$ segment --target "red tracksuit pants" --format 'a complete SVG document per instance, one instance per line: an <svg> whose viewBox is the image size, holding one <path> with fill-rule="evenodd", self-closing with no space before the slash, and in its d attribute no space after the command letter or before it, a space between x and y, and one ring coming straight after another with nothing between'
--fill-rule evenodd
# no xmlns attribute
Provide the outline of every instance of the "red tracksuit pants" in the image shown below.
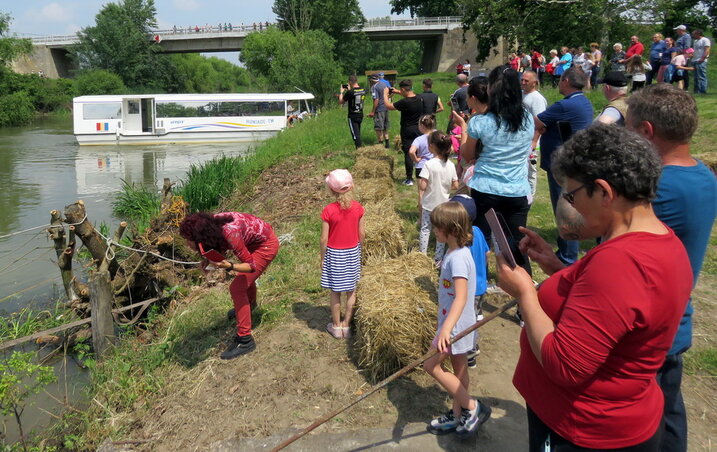
<svg viewBox="0 0 717 452"><path fill-rule="evenodd" d="M237 334L240 336L246 336L251 334L252 323L251 316L251 307L256 304L257 290L256 281L267 268L276 256L279 249L279 242L275 235L273 235L255 251L252 254L255 266L255 271L247 273L239 272L230 285L230 294L233 301L236 314L237 326Z"/></svg>

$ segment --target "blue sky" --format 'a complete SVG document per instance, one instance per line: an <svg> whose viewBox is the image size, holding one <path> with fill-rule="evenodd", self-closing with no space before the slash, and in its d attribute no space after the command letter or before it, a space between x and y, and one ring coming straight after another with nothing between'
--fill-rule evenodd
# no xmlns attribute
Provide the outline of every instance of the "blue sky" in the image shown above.
<svg viewBox="0 0 717 452"><path fill-rule="evenodd" d="M12 15L11 32L26 37L41 35L56 35L73 34L82 28L93 24L95 15L109 0L0 0L0 11ZM271 10L272 0L155 0L159 27L169 29L174 25L186 27L192 25L214 24L229 22L234 24L273 21L275 17ZM390 15L390 6L388 0L358 0L366 17L370 18Z"/></svg>

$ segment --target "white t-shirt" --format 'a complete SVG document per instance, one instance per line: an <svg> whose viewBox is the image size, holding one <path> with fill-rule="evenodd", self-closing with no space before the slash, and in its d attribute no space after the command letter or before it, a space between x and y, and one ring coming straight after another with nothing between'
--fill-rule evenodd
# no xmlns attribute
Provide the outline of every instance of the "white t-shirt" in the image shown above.
<svg viewBox="0 0 717 452"><path fill-rule="evenodd" d="M435 157L426 162L420 173L420 177L427 180L428 184L422 200L422 208L426 210L431 211L440 204L448 201L452 182L458 180L455 165L451 160L444 162L439 157Z"/></svg>
<svg viewBox="0 0 717 452"><path fill-rule="evenodd" d="M441 330L455 300L455 278L463 278L467 279L467 292L464 307L456 323L451 332L451 338L475 323L476 319L474 298L476 282L476 268L469 248L461 247L447 253L442 261L438 291L438 320L437 333ZM452 344L451 353L455 355L466 353L475 346L475 330L461 339Z"/></svg>
<svg viewBox="0 0 717 452"><path fill-rule="evenodd" d="M522 102L524 106L532 116L536 116L541 113L547 109L547 100L536 90L528 94L524 94Z"/></svg>
<svg viewBox="0 0 717 452"><path fill-rule="evenodd" d="M693 62L698 62L703 56L705 54L706 48L711 46L709 39L704 36L697 40L693 43L694 53L692 59Z"/></svg>

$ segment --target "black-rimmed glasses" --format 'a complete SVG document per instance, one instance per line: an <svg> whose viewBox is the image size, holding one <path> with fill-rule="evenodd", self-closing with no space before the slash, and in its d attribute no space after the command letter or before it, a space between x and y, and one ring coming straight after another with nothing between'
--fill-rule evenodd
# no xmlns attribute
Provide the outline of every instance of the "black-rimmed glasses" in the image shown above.
<svg viewBox="0 0 717 452"><path fill-rule="evenodd" d="M587 186L587 184L582 184L582 185L571 191L563 193L562 194L563 199L565 199L569 204L574 205L575 199L575 195L578 191Z"/></svg>

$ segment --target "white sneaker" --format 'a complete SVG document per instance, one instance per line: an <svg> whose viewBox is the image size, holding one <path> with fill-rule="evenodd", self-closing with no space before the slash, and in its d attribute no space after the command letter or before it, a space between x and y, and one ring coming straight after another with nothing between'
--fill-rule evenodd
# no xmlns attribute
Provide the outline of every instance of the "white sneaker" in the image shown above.
<svg viewBox="0 0 717 452"><path fill-rule="evenodd" d="M500 294L505 293L500 287L495 284L491 284L487 286L486 293L491 294Z"/></svg>
<svg viewBox="0 0 717 452"><path fill-rule="evenodd" d="M409 186L413 186L414 184L413 180L411 179L407 179L404 181L404 185Z"/></svg>

